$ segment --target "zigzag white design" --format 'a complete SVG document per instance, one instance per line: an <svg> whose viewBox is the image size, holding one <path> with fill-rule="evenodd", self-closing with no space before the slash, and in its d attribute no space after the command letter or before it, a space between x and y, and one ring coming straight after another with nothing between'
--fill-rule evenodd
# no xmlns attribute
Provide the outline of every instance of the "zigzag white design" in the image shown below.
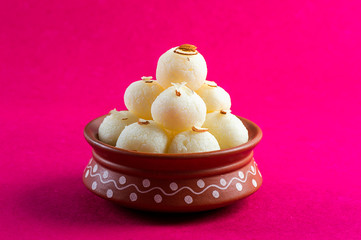
<svg viewBox="0 0 361 240"><path fill-rule="evenodd" d="M103 180L101 174L99 173L92 174L92 167L87 165L86 169L89 169L90 176L93 177L98 176L100 180L103 184L106 184L112 182L116 188L120 191L121 191L128 188L133 186L139 193L147 193L152 191L157 190L161 191L165 196L172 196L185 189L187 189L193 193L193 194L198 195L202 194L210 188L213 187L217 188L221 190L224 190L228 188L234 180L244 183L246 182L249 174L251 174L255 176L256 174L255 162L254 161L253 168L254 166L253 171L248 170L245 175L245 177L243 180L239 178L235 177L234 177L229 181L227 185L223 187L213 184L210 185L205 188L201 191L200 192L196 192L188 186L184 186L173 192L169 193L165 192L162 188L158 187L154 187L143 191L139 189L137 185L133 184L131 184L121 187L118 186L115 180L111 179L105 180Z"/></svg>

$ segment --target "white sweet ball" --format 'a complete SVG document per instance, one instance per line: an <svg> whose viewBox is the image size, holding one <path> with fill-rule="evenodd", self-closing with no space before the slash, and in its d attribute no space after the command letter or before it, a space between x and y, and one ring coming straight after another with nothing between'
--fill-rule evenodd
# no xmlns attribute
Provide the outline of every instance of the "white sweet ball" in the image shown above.
<svg viewBox="0 0 361 240"><path fill-rule="evenodd" d="M166 88L170 87L172 83L177 83L186 82L188 87L193 90L197 90L201 87L205 80L207 75L207 66L204 57L197 51L195 46L187 44L185 44L171 49L166 52L159 58L156 71L156 77L160 85Z"/></svg>
<svg viewBox="0 0 361 240"><path fill-rule="evenodd" d="M234 147L246 143L248 140L248 131L240 119L228 111L215 111L217 112L208 113L203 127L208 128L210 133L212 133L218 141L219 144L222 150L223 149Z"/></svg>
<svg viewBox="0 0 361 240"><path fill-rule="evenodd" d="M137 81L129 85L125 92L124 97L124 102L128 110L132 112L140 118L147 119L151 119L151 106L153 102L156 98L164 89L155 81L151 80L151 77L143 77L143 80Z"/></svg>
<svg viewBox="0 0 361 240"><path fill-rule="evenodd" d="M194 126L200 126L204 123L206 115L206 106L204 102L195 92L181 84L175 84L175 86L169 88L163 91L156 99L153 103L151 110L152 116L155 121L165 128L169 129L169 130L178 132L187 130Z"/></svg>
<svg viewBox="0 0 361 240"><path fill-rule="evenodd" d="M229 94L222 88L218 86L215 82L209 81L205 81L201 88L196 91L199 96L203 99L207 107L207 113L223 110L229 110L231 106L231 99Z"/></svg>
<svg viewBox="0 0 361 240"><path fill-rule="evenodd" d="M167 133L157 124L151 120L144 120L140 119L139 121L128 126L123 130L118 139L116 143L116 147L129 150L141 152L160 153L164 153L167 149L168 144L169 140Z"/></svg>
<svg viewBox="0 0 361 240"><path fill-rule="evenodd" d="M185 153L204 152L211 151L220 150L220 147L216 139L212 134L207 131L196 131L193 129L182 132L175 136L169 146L168 153Z"/></svg>
<svg viewBox="0 0 361 240"><path fill-rule="evenodd" d="M98 131L99 140L110 145L115 146L117 140L119 136L125 127L137 121L139 119L135 115L128 111L118 111L114 110L110 111L109 115L105 117L103 121L100 125Z"/></svg>

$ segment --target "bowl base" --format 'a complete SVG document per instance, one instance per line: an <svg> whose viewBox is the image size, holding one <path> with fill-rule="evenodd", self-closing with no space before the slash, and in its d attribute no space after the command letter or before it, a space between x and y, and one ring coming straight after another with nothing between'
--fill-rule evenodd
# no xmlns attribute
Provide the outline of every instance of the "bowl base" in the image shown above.
<svg viewBox="0 0 361 240"><path fill-rule="evenodd" d="M150 177L146 176L141 177L112 170L103 165L93 157L89 162L84 171L83 176L83 181L85 185L89 190L102 198L116 202L123 206L136 209L142 210L166 212L192 212L201 211L219 208L225 206L250 195L259 189L262 183L262 177L256 163L253 158L245 165L231 172L198 178L193 177L169 180L161 177L155 177L154 174Z"/></svg>

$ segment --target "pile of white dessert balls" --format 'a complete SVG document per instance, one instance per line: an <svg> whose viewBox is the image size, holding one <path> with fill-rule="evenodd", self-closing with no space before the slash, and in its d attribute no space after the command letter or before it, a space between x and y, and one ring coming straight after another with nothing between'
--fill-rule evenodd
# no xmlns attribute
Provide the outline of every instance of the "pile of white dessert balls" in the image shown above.
<svg viewBox="0 0 361 240"><path fill-rule="evenodd" d="M98 130L99 140L107 144L123 149L140 152L161 153L188 153L212 151L234 147L246 143L248 139L248 132L241 120L230 112L231 102L229 94L214 82L206 80L207 68L205 60L194 45L186 44L173 48L164 53L159 59L156 71L156 80L152 80L152 77L142 77L142 80L134 82L125 90L124 101L128 111L119 111L113 110L105 117Z"/></svg>

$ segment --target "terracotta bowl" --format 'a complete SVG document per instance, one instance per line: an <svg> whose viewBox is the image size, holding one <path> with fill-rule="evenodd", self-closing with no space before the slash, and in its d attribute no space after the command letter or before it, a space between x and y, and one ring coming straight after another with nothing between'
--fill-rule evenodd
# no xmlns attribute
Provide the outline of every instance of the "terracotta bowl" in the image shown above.
<svg viewBox="0 0 361 240"><path fill-rule="evenodd" d="M85 127L84 134L86 139L93 149L93 155L83 173L83 182L89 190L102 198L116 202L126 207L143 210L169 212L190 212L207 210L222 207L245 197L257 191L262 183L262 177L253 158L253 150L263 136L259 127L249 120L239 117L245 125L249 132L249 141L242 145L229 149L200 153L178 154L165 154L143 153L120 149L106 144L98 140L98 128L105 116L93 120Z"/></svg>

